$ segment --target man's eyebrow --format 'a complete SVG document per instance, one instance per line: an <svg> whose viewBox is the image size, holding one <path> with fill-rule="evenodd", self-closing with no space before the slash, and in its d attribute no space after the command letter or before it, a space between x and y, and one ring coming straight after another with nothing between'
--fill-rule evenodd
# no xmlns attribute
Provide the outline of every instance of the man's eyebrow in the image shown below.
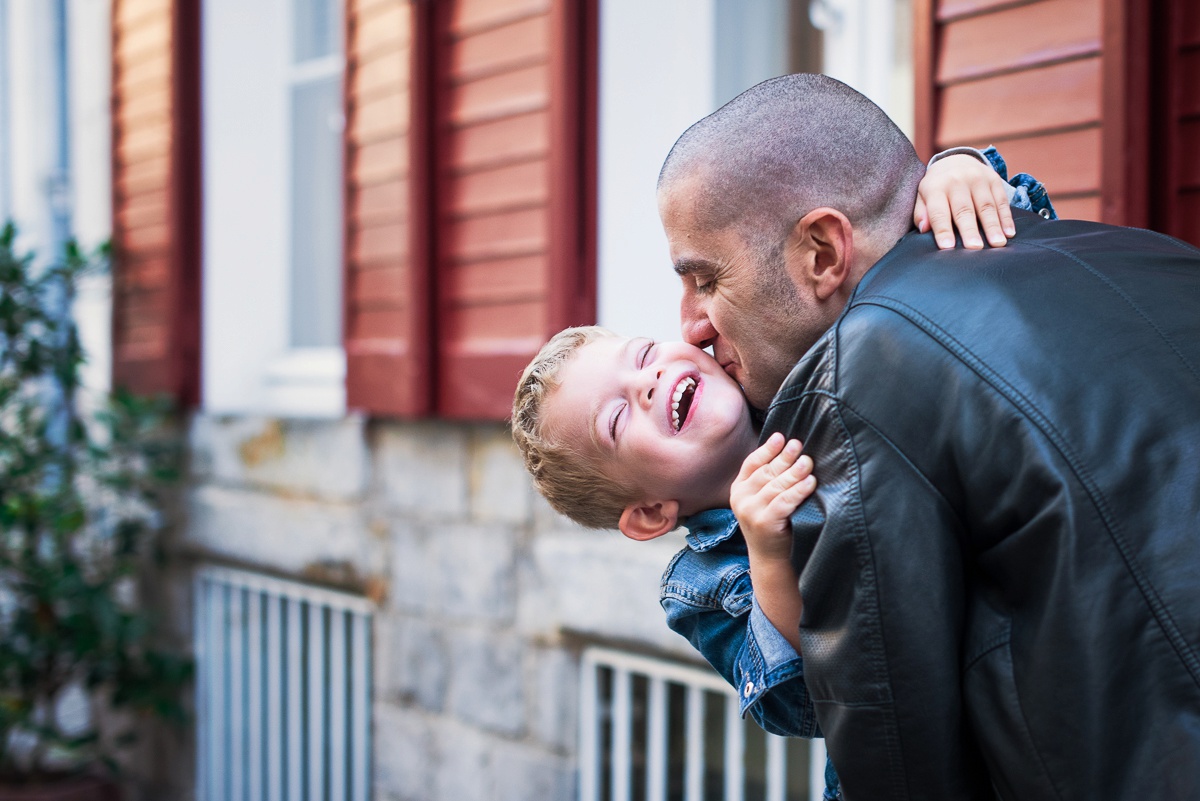
<svg viewBox="0 0 1200 801"><path fill-rule="evenodd" d="M687 258L678 260L674 264L674 270L676 274L682 277L690 275L699 272L705 272L711 270L711 263L702 259L692 259Z"/></svg>

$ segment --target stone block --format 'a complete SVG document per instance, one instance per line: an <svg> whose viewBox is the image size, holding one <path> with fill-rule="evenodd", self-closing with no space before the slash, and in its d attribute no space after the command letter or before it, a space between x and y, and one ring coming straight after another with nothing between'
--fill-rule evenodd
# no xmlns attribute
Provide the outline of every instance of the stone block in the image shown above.
<svg viewBox="0 0 1200 801"><path fill-rule="evenodd" d="M435 774L430 786L434 791L428 795L432 801L486 801L493 796L493 784L491 772L493 754L497 740L475 728L444 720L435 732L436 748L436 759ZM530 801L537 796L529 796Z"/></svg>
<svg viewBox="0 0 1200 801"><path fill-rule="evenodd" d="M529 801L533 799L544 799L548 801L570 801L575 798L577 781L574 761L524 744L512 743L503 743L498 745L492 755L491 776L493 792L488 801Z"/></svg>
<svg viewBox="0 0 1200 801"><path fill-rule="evenodd" d="M379 492L386 507L414 519L429 520L460 520L466 518L468 511L468 448L469 430L464 426L445 423L426 423L408 424L391 423L377 427L374 441L374 458Z"/></svg>
<svg viewBox="0 0 1200 801"><path fill-rule="evenodd" d="M611 640L639 642L651 647L691 656L692 650L685 640L668 629L658 598L661 575L671 557L683 546L682 535L673 533L649 542L633 542L614 532L568 530L540 533L533 538L529 562L523 564L517 617L519 630L531 636L550 636L563 629Z"/></svg>
<svg viewBox="0 0 1200 801"><path fill-rule="evenodd" d="M388 703L376 703L373 708L374 722L374 784L377 797L395 798L399 801L431 801L430 789L437 779L435 773L438 762L433 729L428 719L407 709Z"/></svg>
<svg viewBox="0 0 1200 801"><path fill-rule="evenodd" d="M575 752L578 737L579 681L579 661L576 655L562 648L540 648L535 653L536 660L532 696L532 733L538 741L561 753L567 754Z"/></svg>
<svg viewBox="0 0 1200 801"><path fill-rule="evenodd" d="M470 509L473 520L488 522L494 521L518 524L529 522L532 512L533 489L531 481L525 470L519 453L506 428L498 426L478 427L473 437L470 458Z"/></svg>
<svg viewBox="0 0 1200 801"><path fill-rule="evenodd" d="M381 635L376 644L381 656L377 662L376 685L381 697L392 698L436 712L443 708L449 671L448 659L440 625L421 618L390 613L378 616L376 626Z"/></svg>
<svg viewBox="0 0 1200 801"><path fill-rule="evenodd" d="M362 523L358 506L281 497L259 492L208 485L195 488L189 493L187 522L181 544L188 549L199 550L227 559L302 576L316 569L340 566L339 575L352 573L365 580L386 567L385 544L370 535Z"/></svg>
<svg viewBox="0 0 1200 801"><path fill-rule="evenodd" d="M447 709L460 720L504 735L519 736L527 729L522 652L522 642L513 636L459 629L447 633L450 674L447 697Z"/></svg>
<svg viewBox="0 0 1200 801"><path fill-rule="evenodd" d="M399 522L393 527L392 548L392 579L389 590L392 607L405 612L421 612L451 620L512 621L516 605L515 558L516 538L512 528L498 526Z"/></svg>
<svg viewBox="0 0 1200 801"><path fill-rule="evenodd" d="M369 461L362 417L352 416L331 420L280 419L254 416L215 416L196 414L192 420L190 434L194 474L197 478L226 485L241 485L273 489L293 495L336 500L353 500L365 495L369 479Z"/></svg>

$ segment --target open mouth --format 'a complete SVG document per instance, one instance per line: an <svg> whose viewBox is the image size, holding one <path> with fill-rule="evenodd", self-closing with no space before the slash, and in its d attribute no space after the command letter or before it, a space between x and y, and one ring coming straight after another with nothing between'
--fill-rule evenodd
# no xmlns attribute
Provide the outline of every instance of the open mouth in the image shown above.
<svg viewBox="0 0 1200 801"><path fill-rule="evenodd" d="M686 419L692 403L697 385L696 379L689 377L685 377L675 387L671 404L672 424L674 429L677 433Z"/></svg>

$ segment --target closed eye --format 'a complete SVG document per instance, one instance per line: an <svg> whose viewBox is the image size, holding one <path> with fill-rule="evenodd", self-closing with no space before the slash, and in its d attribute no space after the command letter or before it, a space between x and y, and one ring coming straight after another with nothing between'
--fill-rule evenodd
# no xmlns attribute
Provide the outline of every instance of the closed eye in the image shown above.
<svg viewBox="0 0 1200 801"><path fill-rule="evenodd" d="M650 339L640 352L638 362L638 367L640 368L644 367L649 355L651 349L656 343Z"/></svg>
<svg viewBox="0 0 1200 801"><path fill-rule="evenodd" d="M610 420L609 428L610 438L615 444L616 441L616 431L618 422L622 411L624 410L625 406L621 404L614 412Z"/></svg>

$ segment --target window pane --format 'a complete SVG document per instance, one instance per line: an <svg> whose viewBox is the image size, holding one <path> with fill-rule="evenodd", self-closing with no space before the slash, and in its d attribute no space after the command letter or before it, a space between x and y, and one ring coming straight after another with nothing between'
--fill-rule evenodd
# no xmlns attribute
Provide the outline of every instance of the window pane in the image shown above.
<svg viewBox="0 0 1200 801"><path fill-rule="evenodd" d="M341 345L341 260L342 256L341 137L341 74L293 86L292 92L292 267L291 344L295 347L336 347Z"/></svg>
<svg viewBox="0 0 1200 801"><path fill-rule="evenodd" d="M340 0L293 0L293 59L295 63L337 54L341 49L341 33Z"/></svg>
<svg viewBox="0 0 1200 801"><path fill-rule="evenodd" d="M716 0L715 85L714 90L716 105L722 105L752 86L764 80L788 73L821 71L821 38L810 22L808 12L809 0Z"/></svg>

